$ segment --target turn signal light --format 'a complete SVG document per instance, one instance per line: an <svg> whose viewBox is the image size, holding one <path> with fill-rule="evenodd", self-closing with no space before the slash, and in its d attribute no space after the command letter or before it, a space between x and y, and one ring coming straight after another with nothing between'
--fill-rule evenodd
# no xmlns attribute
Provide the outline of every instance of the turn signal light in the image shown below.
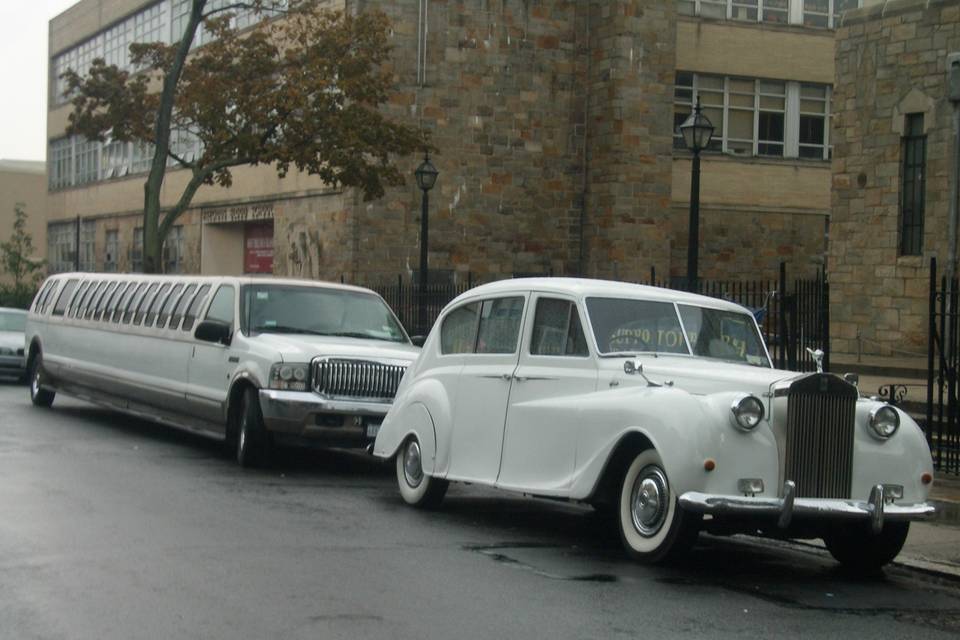
<svg viewBox="0 0 960 640"><path fill-rule="evenodd" d="M933 480L933 475L928 472L924 472L921 476L921 480L922 484L927 485L931 484Z"/></svg>
<svg viewBox="0 0 960 640"><path fill-rule="evenodd" d="M716 461L711 458L707 458L704 462L704 467L705 471L709 472L713 471L716 467Z"/></svg>

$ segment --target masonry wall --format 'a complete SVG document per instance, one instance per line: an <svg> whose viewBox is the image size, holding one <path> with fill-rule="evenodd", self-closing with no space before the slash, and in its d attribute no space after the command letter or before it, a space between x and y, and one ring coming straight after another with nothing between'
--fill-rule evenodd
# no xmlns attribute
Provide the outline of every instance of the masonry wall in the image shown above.
<svg viewBox="0 0 960 640"><path fill-rule="evenodd" d="M951 104L946 97L946 54L960 49L960 0L894 0L849 13L837 33L833 181L829 266L831 284L832 346L835 353L855 353L859 342L864 352L885 355L925 354L927 334L929 259L936 256L942 265L947 255L947 221L950 155ZM899 256L901 145L905 114L923 113L927 139L925 217L922 256Z"/></svg>

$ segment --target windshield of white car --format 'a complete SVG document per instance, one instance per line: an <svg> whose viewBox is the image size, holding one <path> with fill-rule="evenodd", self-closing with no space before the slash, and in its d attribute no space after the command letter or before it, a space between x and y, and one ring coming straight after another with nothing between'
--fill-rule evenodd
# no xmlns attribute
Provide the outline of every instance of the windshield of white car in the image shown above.
<svg viewBox="0 0 960 640"><path fill-rule="evenodd" d="M0 311L0 331L21 332L25 332L26 317L26 313L10 312Z"/></svg>
<svg viewBox="0 0 960 640"><path fill-rule="evenodd" d="M771 366L753 319L749 314L688 305L675 305L669 302L612 298L587 298L586 305L600 355L608 357L637 355L643 353L691 355L765 367Z"/></svg>
<svg viewBox="0 0 960 640"><path fill-rule="evenodd" d="M318 287L258 283L242 287L241 314L244 333L277 333L351 337L409 344L407 335L385 303L375 295L349 290Z"/></svg>

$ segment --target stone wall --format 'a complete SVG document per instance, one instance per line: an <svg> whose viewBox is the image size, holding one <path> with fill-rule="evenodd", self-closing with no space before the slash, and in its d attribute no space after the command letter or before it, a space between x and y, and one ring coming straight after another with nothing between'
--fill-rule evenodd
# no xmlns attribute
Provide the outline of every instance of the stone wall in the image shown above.
<svg viewBox="0 0 960 640"><path fill-rule="evenodd" d="M856 353L859 334L864 352L885 355L925 354L927 334L929 258L936 256L943 265L947 254L947 222L951 116L952 106L946 98L946 54L960 50L960 0L894 0L847 14L837 34L832 206L829 258L833 352ZM899 256L901 145L905 114L923 113L927 139L927 161L923 255Z"/></svg>

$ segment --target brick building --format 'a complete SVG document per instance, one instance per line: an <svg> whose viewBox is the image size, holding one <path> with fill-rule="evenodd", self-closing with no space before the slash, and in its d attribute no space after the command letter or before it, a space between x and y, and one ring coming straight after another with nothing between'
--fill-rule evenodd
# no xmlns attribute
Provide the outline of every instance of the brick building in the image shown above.
<svg viewBox="0 0 960 640"><path fill-rule="evenodd" d="M926 354L930 257L936 257L943 268L948 257L948 219L951 155L957 152L952 142L952 105L947 95L947 56L960 50L960 0L894 0L873 3L857 11L846 14L837 34L832 214L829 259L832 319L832 349L837 352L895 355Z"/></svg>
<svg viewBox="0 0 960 640"><path fill-rule="evenodd" d="M393 19L395 94L387 108L392 116L430 130L441 178L430 196L430 272L454 280L469 272L484 279L535 273L573 274L630 279L685 273L690 157L673 131L699 97L717 129L712 151L703 157L700 276L710 278L771 278L784 260L793 276L809 275L823 264L829 208L834 25L855 0L339 0L347 10L382 9ZM413 273L418 262L420 196L411 175L421 158L408 158L410 183L369 204L304 174L278 179L270 167L237 168L232 188L203 187L166 244L167 269L225 274L257 271L366 282ZM79 214L82 267L100 270L136 270L139 266L138 214L149 152L134 145L102 145L64 136L69 108L56 77L68 67L82 68L98 55L123 66L129 42L177 38L187 0L83 0L50 22L51 105L48 117L50 192L49 256L54 269L70 266ZM167 175L167 197L171 202L187 177L175 171Z"/></svg>

